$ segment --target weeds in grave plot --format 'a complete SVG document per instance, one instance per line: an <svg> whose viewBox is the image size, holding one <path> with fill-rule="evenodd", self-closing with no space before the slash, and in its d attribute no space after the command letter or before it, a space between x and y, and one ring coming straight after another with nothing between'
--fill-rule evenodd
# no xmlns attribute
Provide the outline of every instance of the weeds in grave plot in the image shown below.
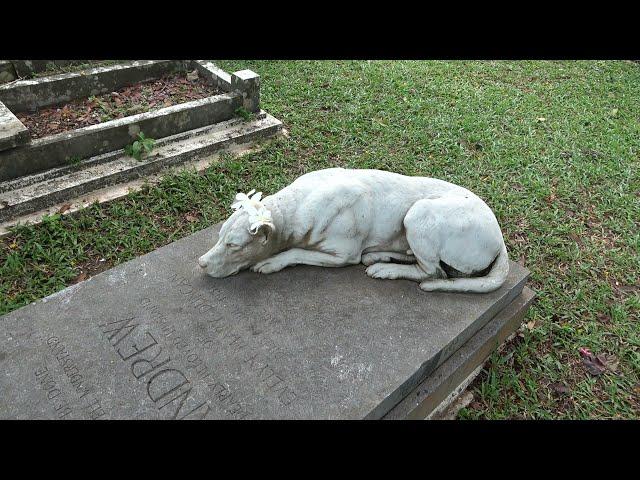
<svg viewBox="0 0 640 480"><path fill-rule="evenodd" d="M243 119L244 121L248 121L252 120L255 116L254 114L243 107L239 107L235 112L236 116L237 116Z"/></svg>
<svg viewBox="0 0 640 480"><path fill-rule="evenodd" d="M138 139L131 144L125 146L124 150L126 154L134 158L139 161L141 160L143 154L149 154L153 149L155 144L155 140L151 138L145 137L144 133L140 132L138 135Z"/></svg>
<svg viewBox="0 0 640 480"><path fill-rule="evenodd" d="M473 387L474 402L460 413L463 418L638 418L640 410L640 294L639 290L640 212L640 65L629 62L297 62L224 62L218 64L228 72L248 68L262 75L262 108L285 122L291 137L271 142L263 151L237 159L226 157L202 174L184 173L167 177L157 186L105 205L95 205L72 216L57 217L38 226L17 228L12 235L0 241L0 313L8 312L97 272L225 219L235 192L258 188L266 194L277 191L302 173L331 166L387 169L411 175L433 176L465 186L480 195L494 209L503 230L511 258L525 264L532 272L530 284L538 294L521 331L500 353L494 355Z"/></svg>

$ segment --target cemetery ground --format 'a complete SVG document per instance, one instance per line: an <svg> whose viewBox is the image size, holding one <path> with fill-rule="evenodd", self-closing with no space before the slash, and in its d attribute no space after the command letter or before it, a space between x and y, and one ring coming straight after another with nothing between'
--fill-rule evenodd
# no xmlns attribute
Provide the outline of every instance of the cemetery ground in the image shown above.
<svg viewBox="0 0 640 480"><path fill-rule="evenodd" d="M160 183L112 202L92 206L71 215L53 215L37 226L21 226L0 240L0 315L227 218L235 192L256 188L270 195L305 172L333 166L383 169L405 174L437 177L467 187L487 201L500 222L511 258L532 270L529 284L538 295L517 335L491 357L471 388L475 399L458 416L462 418L639 418L640 408L640 281L639 277L640 217L640 64L622 61L512 62L223 61L216 64L228 71L250 68L262 77L262 107L283 121L290 135L266 143L260 151L237 158L226 154L203 173L183 172L167 175Z"/></svg>

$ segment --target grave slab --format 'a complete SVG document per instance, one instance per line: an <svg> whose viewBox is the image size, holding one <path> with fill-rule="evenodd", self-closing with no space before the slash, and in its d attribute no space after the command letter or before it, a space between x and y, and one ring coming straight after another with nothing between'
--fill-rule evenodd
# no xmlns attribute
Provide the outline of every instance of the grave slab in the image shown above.
<svg viewBox="0 0 640 480"><path fill-rule="evenodd" d="M381 418L522 292L529 271L512 262L508 280L501 289L484 295L421 292L416 283L402 280L375 280L366 276L362 265L337 269L299 266L266 276L247 271L225 279L213 279L203 274L196 259L213 245L220 225L214 226L121 265L0 318L0 419L341 419Z"/></svg>
<svg viewBox="0 0 640 480"><path fill-rule="evenodd" d="M535 296L534 292L529 288L525 286L522 292L507 306L502 310L404 398L388 412L384 415L383 420L423 419L430 418L432 414L437 414L439 409L446 410L447 396L459 393L464 389L469 378L474 379L473 375L477 368L513 333L519 328L527 311Z"/></svg>

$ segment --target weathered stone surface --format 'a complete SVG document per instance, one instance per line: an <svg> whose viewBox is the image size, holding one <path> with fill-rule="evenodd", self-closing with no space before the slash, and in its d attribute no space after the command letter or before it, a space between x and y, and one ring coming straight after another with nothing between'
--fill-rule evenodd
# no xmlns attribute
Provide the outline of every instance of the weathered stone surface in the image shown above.
<svg viewBox="0 0 640 480"><path fill-rule="evenodd" d="M196 60L191 63L206 80L211 84L223 91L231 91L231 75L216 66L211 62L203 60Z"/></svg>
<svg viewBox="0 0 640 480"><path fill-rule="evenodd" d="M151 154L144 157L139 161L124 154L121 150L89 159L85 164L69 165L0 184L0 222L6 222L15 218L92 191L98 188L129 180L158 172L167 167L183 163L193 158L206 156L233 145L243 144L276 135L282 129L282 122L263 112L261 117L248 122L237 118L162 138L157 141Z"/></svg>
<svg viewBox="0 0 640 480"><path fill-rule="evenodd" d="M0 84L6 83L16 80L17 76L15 69L13 65L10 61L0 60Z"/></svg>
<svg viewBox="0 0 640 480"><path fill-rule="evenodd" d="M28 142L30 138L28 130L2 102L0 102L0 151L10 149Z"/></svg>
<svg viewBox="0 0 640 480"><path fill-rule="evenodd" d="M436 410L444 400L466 380L488 357L510 335L520 326L527 311L535 296L534 292L529 288L525 286L522 292L442 364L409 393L406 397L385 414L383 420L424 419Z"/></svg>
<svg viewBox="0 0 640 480"><path fill-rule="evenodd" d="M64 165L74 159L78 160L120 149L133 142L141 131L148 137L156 139L202 127L227 120L233 117L237 108L242 105L242 99L239 93L220 94L155 110L125 117L33 140L31 143L20 148L0 152L0 182Z"/></svg>
<svg viewBox="0 0 640 480"><path fill-rule="evenodd" d="M183 69L183 62L175 60L161 60L145 61L141 60L114 65L90 68L82 72L76 72L31 79L19 80L11 84L0 85L0 100L14 112L31 111L39 108L64 104L74 99L81 98L113 91L124 86L156 78L162 75Z"/></svg>
<svg viewBox="0 0 640 480"><path fill-rule="evenodd" d="M52 66L64 67L69 65L89 62L89 60L12 60L13 66L20 77L27 77L33 74L41 72L46 70Z"/></svg>
<svg viewBox="0 0 640 480"><path fill-rule="evenodd" d="M380 418L520 293L529 272L513 262L507 284L493 293L478 295L422 292L414 282L373 280L365 275L363 266L333 269L298 266L267 276L246 272L223 280L204 276L196 259L212 245L218 227L211 227L0 318L0 418L369 418Z"/></svg>
<svg viewBox="0 0 640 480"><path fill-rule="evenodd" d="M231 90L240 91L243 96L243 107L250 112L256 112L259 110L260 100L260 76L251 70L241 70L231 74Z"/></svg>

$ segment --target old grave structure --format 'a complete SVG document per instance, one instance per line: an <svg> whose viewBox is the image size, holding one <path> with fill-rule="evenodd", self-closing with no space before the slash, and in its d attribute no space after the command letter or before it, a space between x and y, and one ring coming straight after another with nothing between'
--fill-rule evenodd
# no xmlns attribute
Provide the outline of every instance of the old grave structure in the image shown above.
<svg viewBox="0 0 640 480"><path fill-rule="evenodd" d="M205 275L196 260L217 240L218 224L100 274L0 318L0 419L422 419L432 416L468 382L468 378L498 345L519 326L534 294L525 286L529 271L513 262L507 282L498 290L488 294L426 293L416 283L403 280L375 280L365 275L363 265L341 268L295 266L267 276L247 271L219 280Z"/></svg>
<svg viewBox="0 0 640 480"><path fill-rule="evenodd" d="M69 61L14 61L0 61L0 235L14 224L37 221L45 214L57 213L65 205L64 211L73 211L93 202L113 199L142 184L141 179L173 166L187 164L203 169L216 152L249 148L259 140L276 135L283 129L281 122L260 109L260 76L249 70L227 73L210 62L191 60L116 61L89 64Z"/></svg>

